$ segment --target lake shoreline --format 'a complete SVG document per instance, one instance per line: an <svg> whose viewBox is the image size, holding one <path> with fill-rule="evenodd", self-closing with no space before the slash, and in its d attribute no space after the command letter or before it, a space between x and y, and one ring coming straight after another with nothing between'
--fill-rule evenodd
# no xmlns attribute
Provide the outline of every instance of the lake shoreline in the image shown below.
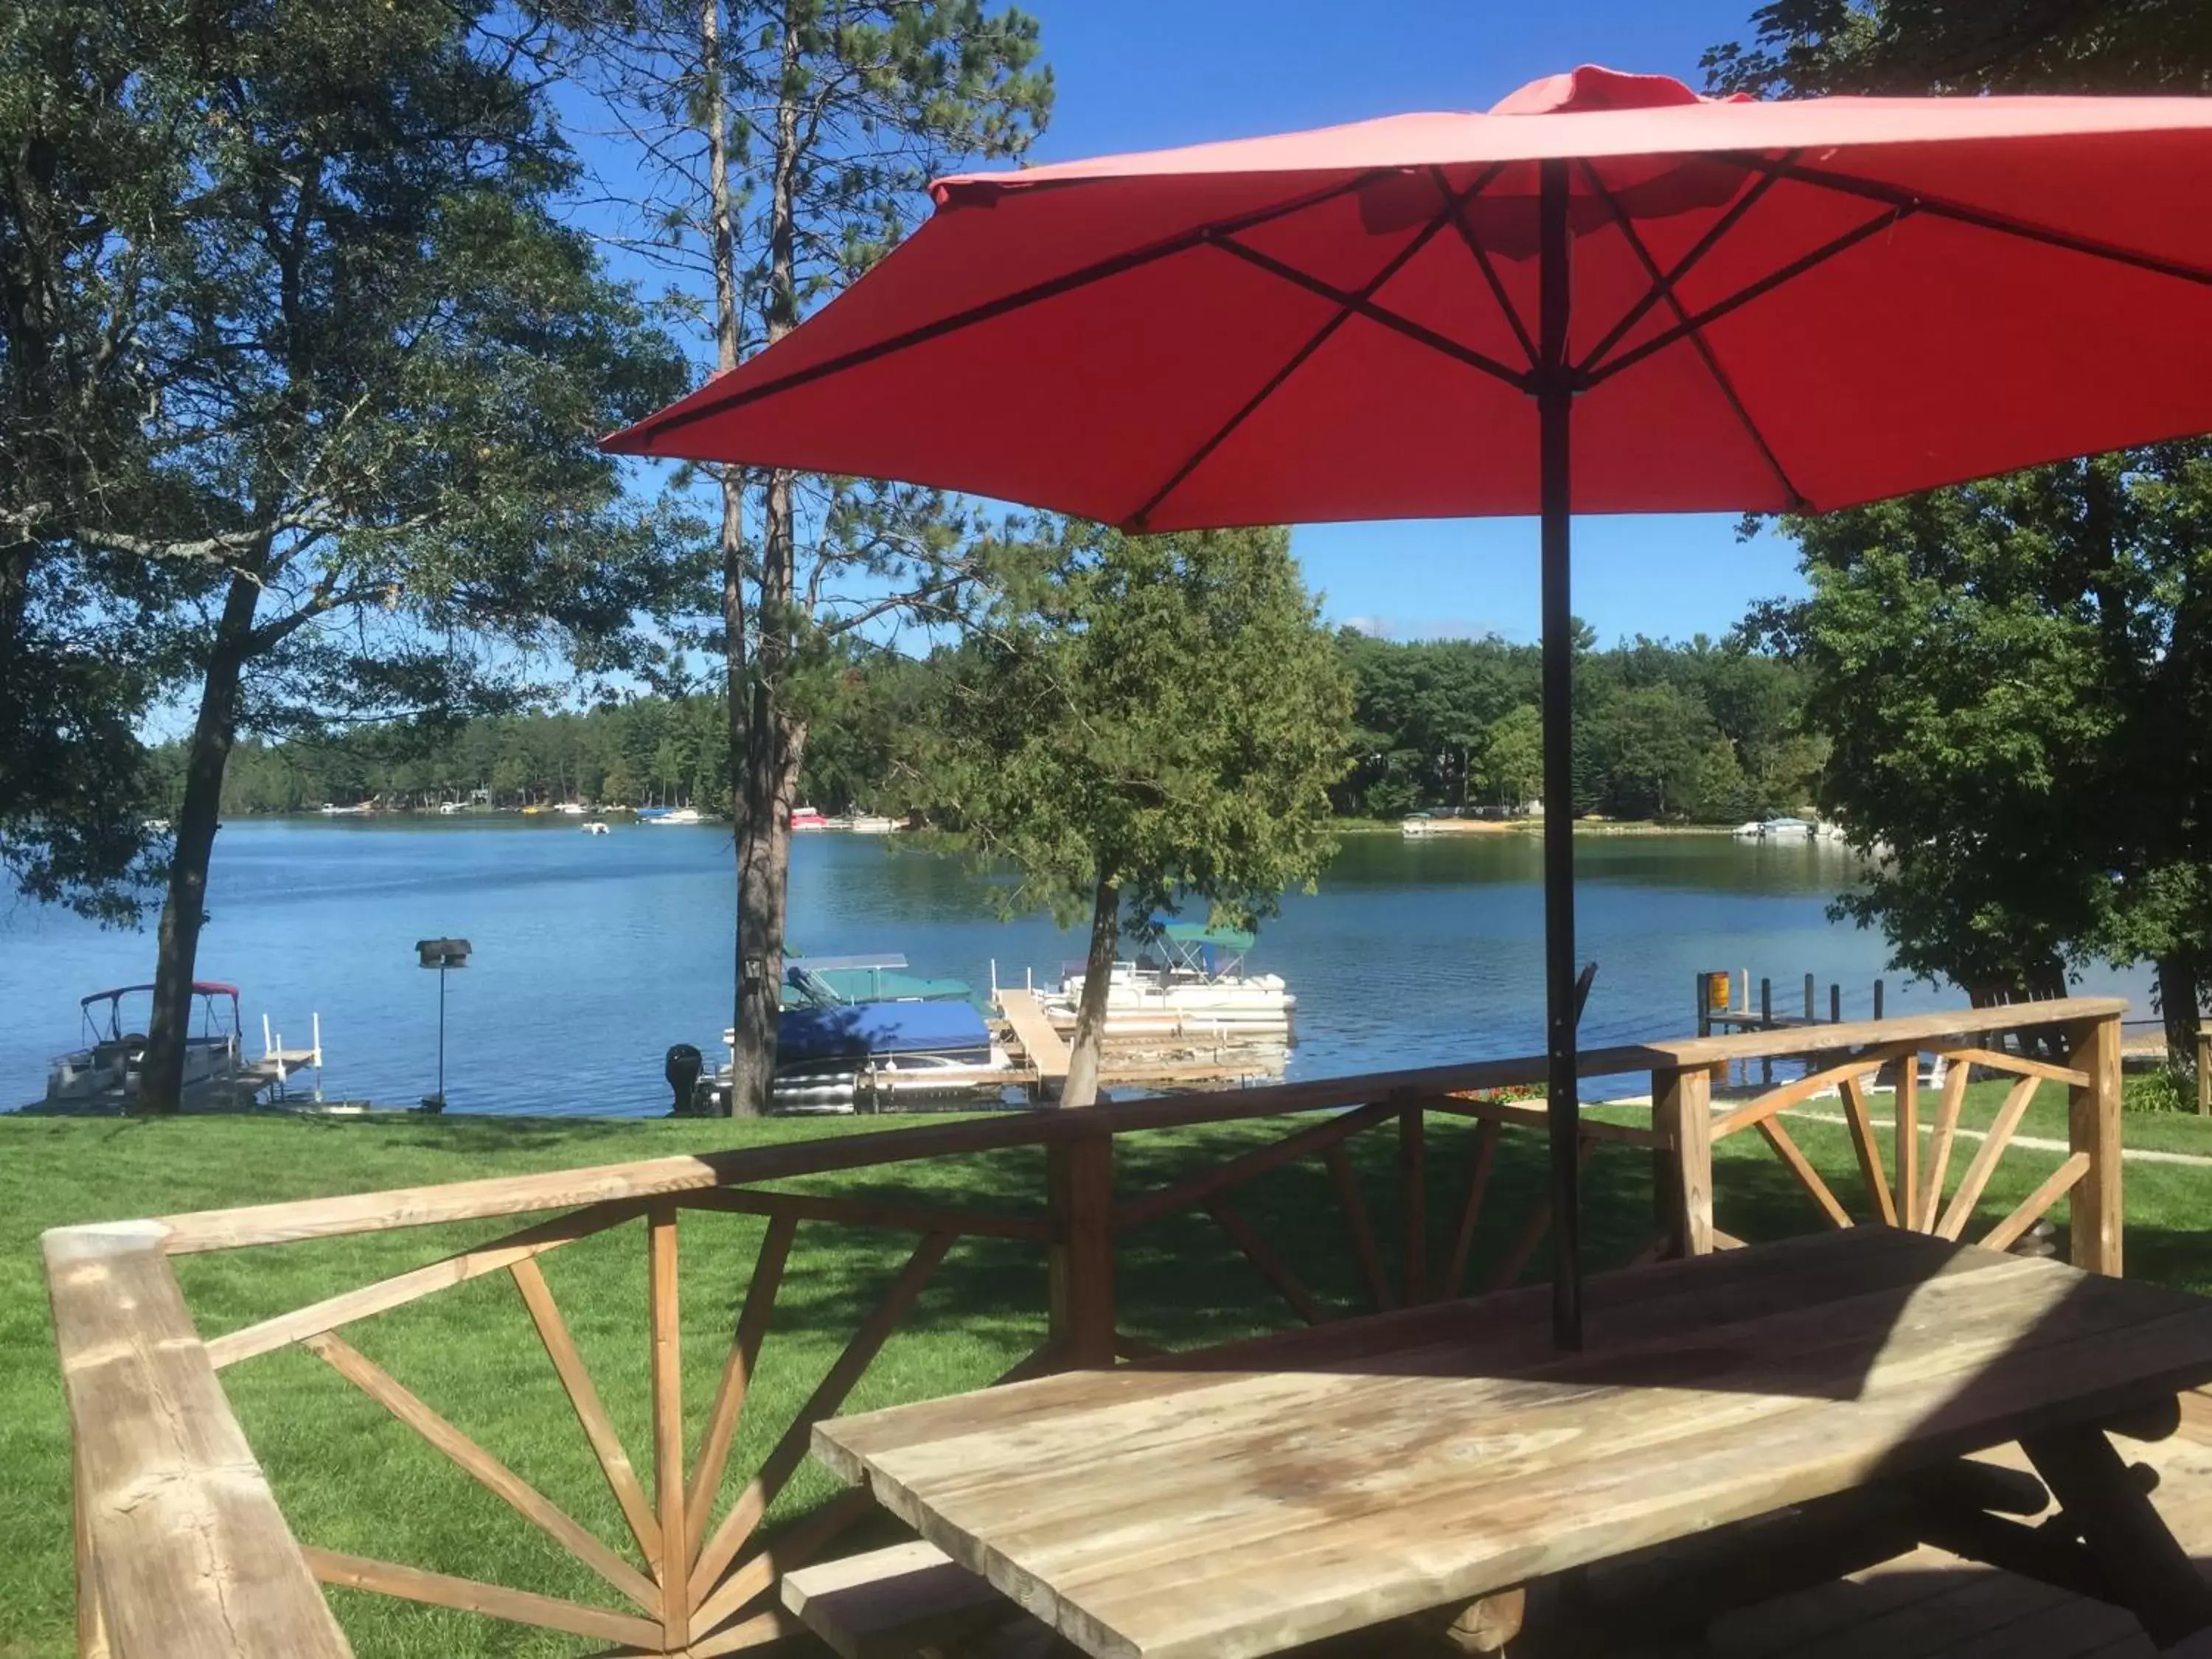
<svg viewBox="0 0 2212 1659"><path fill-rule="evenodd" d="M417 827L579 828L593 820L635 818L636 809L625 806L591 807L582 815L532 808L467 808L452 814L417 808L384 808L325 813L316 809L241 812L225 816L226 823L337 823L357 827L365 823ZM1626 835L1666 836L1729 836L1735 826L1729 823L1583 818L1574 823L1576 835ZM1538 816L1511 819L1435 818L1443 834L1540 835L1545 820ZM1401 835L1406 819L1346 816L1329 819L1329 828L1339 836ZM726 817L708 812L696 823L668 827L719 828L727 826ZM834 823L806 833L850 834L844 826Z"/></svg>
<svg viewBox="0 0 2212 1659"><path fill-rule="evenodd" d="M314 814L234 820L217 840L198 974L241 987L247 1048L260 1053L264 1014L274 1037L296 1047L320 1017L326 1097L403 1112L439 1088L440 975L420 969L417 939L469 939L468 966L446 975L445 1096L454 1115L659 1116L673 1103L665 1057L679 1042L719 1066L733 994L733 867L726 824L580 834L575 819L514 814L330 817ZM1259 928L1252 971L1280 975L1298 1000L1291 1081L1540 1053L1544 984L1540 821L1524 820L1492 833L1403 838L1395 827L1346 834L1314 892L1293 891ZM1590 1047L1683 1034L1694 1026L1693 987L1711 970L1772 980L1778 1000L1796 1007L1812 974L1823 1012L1836 985L1847 1017L1871 1013L1874 981L1887 976L1887 1012L1899 1014L1964 1000L1954 992L1899 982L1881 936L1831 921L1828 904L1860 877L1857 856L1834 844L1741 842L1697 826L1577 822L1578 955L1600 965L1581 1035ZM993 984L1053 983L1085 944L1042 914L1001 920L996 907L1006 878L891 837L811 833L793 838L788 951L809 958L902 954L918 975L963 981L981 1004ZM52 1056L82 1045L81 997L152 978L153 933L107 931L55 909L20 905L0 915L0 992L13 1016L0 1031L0 1108L41 1097ZM2083 988L2142 996L2142 982L2099 974Z"/></svg>

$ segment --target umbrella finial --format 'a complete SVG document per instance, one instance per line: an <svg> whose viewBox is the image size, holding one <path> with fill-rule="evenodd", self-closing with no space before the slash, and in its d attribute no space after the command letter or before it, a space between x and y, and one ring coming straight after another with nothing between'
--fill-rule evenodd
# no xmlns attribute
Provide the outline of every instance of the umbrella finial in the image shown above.
<svg viewBox="0 0 2212 1659"><path fill-rule="evenodd" d="M1569 72L1531 81L1491 107L1491 115L1551 114L1656 108L1709 101L1681 82L1663 75L1631 73L1586 64Z"/></svg>

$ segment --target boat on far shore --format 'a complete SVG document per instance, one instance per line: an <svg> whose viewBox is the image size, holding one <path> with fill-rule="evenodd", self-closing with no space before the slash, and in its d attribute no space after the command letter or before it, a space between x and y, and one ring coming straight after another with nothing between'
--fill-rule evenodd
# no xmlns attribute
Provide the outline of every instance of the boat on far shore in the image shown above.
<svg viewBox="0 0 2212 1659"><path fill-rule="evenodd" d="M1730 832L1735 840L1794 843L1844 844L1847 838L1840 825L1793 817L1780 817L1741 823Z"/></svg>

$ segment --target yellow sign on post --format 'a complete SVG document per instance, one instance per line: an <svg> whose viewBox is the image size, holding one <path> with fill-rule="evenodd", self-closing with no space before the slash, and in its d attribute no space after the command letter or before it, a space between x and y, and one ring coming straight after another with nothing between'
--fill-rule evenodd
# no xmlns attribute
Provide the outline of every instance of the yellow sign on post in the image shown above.
<svg viewBox="0 0 2212 1659"><path fill-rule="evenodd" d="M1730 973L1727 970L1716 970L1706 975L1706 996L1708 1007L1711 1012L1722 1012L1728 1011L1730 1006Z"/></svg>

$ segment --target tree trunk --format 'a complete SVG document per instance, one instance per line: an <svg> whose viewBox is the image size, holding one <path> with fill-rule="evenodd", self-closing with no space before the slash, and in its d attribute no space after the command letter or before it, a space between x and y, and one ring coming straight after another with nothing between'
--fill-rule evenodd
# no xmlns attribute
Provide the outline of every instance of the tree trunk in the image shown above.
<svg viewBox="0 0 2212 1659"><path fill-rule="evenodd" d="M36 549L34 544L27 540L11 544L0 557L0 689L9 686L15 660L15 651L27 607L30 574Z"/></svg>
<svg viewBox="0 0 2212 1659"><path fill-rule="evenodd" d="M1119 938L1120 889L1102 867L1095 899L1093 921L1086 961L1085 984L1071 1048L1069 1069L1060 1098L1062 1108L1091 1105L1097 1098L1104 1028Z"/></svg>
<svg viewBox="0 0 2212 1659"><path fill-rule="evenodd" d="M789 818L806 737L805 724L781 702L795 624L796 549L792 472L769 473L764 499L756 641L742 689L747 711L743 751L732 755L738 877L738 981L733 1031L731 1103L734 1115L766 1114L775 1067L787 884ZM766 339L771 347L797 324L795 195L799 144L799 21L787 9L781 19L782 60L771 159ZM723 349L734 356L735 285L725 291L718 274L718 302L732 319ZM715 233L719 259L727 223L718 218ZM725 173L719 209L726 214L728 199ZM734 731L738 686L732 683Z"/></svg>
<svg viewBox="0 0 2212 1659"><path fill-rule="evenodd" d="M190 744L182 799L173 824L173 845L166 898L160 922L153 1006L137 1098L139 1110L173 1111L179 1109L198 940L204 921L207 877L218 823L223 775L235 737L239 685L243 665L251 651L254 617L262 586L244 575L233 576L205 673L200 704Z"/></svg>
<svg viewBox="0 0 2212 1659"><path fill-rule="evenodd" d="M2159 959L2155 965L2157 995L2164 1027L2167 1067L2179 1076L2193 1079L2196 1071L2195 1039L2199 1019L2200 990L2196 962L2186 957L2177 955Z"/></svg>
<svg viewBox="0 0 2212 1659"><path fill-rule="evenodd" d="M768 688L756 686L744 783L748 799L738 841L738 927L740 965L732 1052L732 1109L738 1115L758 1115L768 1111L777 1055L777 1030L787 913L790 817L807 730L776 706Z"/></svg>

